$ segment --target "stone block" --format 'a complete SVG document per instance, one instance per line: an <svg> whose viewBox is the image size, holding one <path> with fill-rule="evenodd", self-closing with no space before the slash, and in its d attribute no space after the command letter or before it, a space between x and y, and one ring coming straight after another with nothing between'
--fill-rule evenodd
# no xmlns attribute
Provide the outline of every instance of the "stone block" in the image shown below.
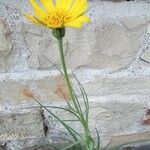
<svg viewBox="0 0 150 150"><path fill-rule="evenodd" d="M139 76L126 77L120 75L115 77L112 75L102 76L104 75L98 75L87 81L85 79L79 78L82 82L88 94L89 99L90 103L90 128L95 135L95 124L98 129L101 136L105 138L104 143L106 143L110 140L113 135L117 135L126 134L137 132L148 131L150 127L143 124L143 119L149 106L149 77L143 76L139 77ZM1 100L1 109L4 108L14 107L18 109L20 108L23 109L24 107L39 106L32 98L32 96L36 98L44 105L57 105L55 106L65 105L65 98L68 98L68 93L64 93L67 91L63 81L58 72L48 71L37 71L33 72L29 72L26 74L20 73L14 74L10 74L4 77L0 84L1 88L0 94ZM24 136L32 136L29 134L34 132L35 136L43 135L43 128L42 123L43 121L40 113L34 114L32 116L33 110L29 114L25 112L20 117L20 113L15 112L16 118L15 123L10 126L13 127L21 121L26 122L26 126L21 124L17 129L16 134L18 134L21 129L20 138L24 138ZM56 120L51 119L50 115L45 111L44 115L48 123L48 130L47 135L48 139L58 142L63 139L63 136L67 137L64 131L65 131ZM72 119L72 116L65 112L53 110L57 114L63 119ZM4 119L2 126L11 122L13 118L11 117L12 111L11 114L2 115L2 119ZM75 123L69 122L70 125L81 132L81 127L77 122ZM7 134L11 132L4 132L9 127L5 125L5 130L0 131L3 136L10 138ZM77 93L82 104L82 101L80 93ZM78 91L78 90L75 84L75 90ZM40 127L35 126L37 123ZM29 126L30 122L33 126ZM28 120L28 115L30 117ZM14 78L17 77L17 80ZM34 131L32 128L34 127ZM17 135L17 139L19 136Z"/></svg>
<svg viewBox="0 0 150 150"><path fill-rule="evenodd" d="M53 150L52 146L47 144L49 143L48 142L46 138L35 138L37 139L31 138L26 138L28 139L20 140L14 140L6 142L6 149L13 150L19 149L20 150Z"/></svg>
<svg viewBox="0 0 150 150"><path fill-rule="evenodd" d="M141 99L144 99L144 97L134 97L118 96L114 96L110 95L112 96L102 97L103 96L97 97L91 97L89 98L90 102L90 117L89 121L90 129L95 137L96 137L96 135L95 126L98 130L101 138L101 141L102 145L107 145L111 140L114 136L118 136L132 134L139 132L149 131L149 127L142 124L143 120L143 116L145 116L145 112L148 102L144 101L145 102L141 102ZM45 111L44 114L47 121L47 126L50 130L47 133L47 137L53 142L59 142L57 143L64 141L64 143L70 139L71 139L68 133L65 129L55 118L51 117L47 111ZM71 115L66 112L58 110L52 110L54 113L58 115L61 119L66 120L71 120L76 119ZM80 123L79 122L67 121L67 124L71 126L75 130L79 132L83 131L83 130ZM82 108L83 108L82 102L81 104Z"/></svg>
<svg viewBox="0 0 150 150"><path fill-rule="evenodd" d="M135 141L137 145L140 144L142 145L142 140L144 144L148 143L149 145L149 140L150 132L142 132L140 133L136 133L125 135L115 136L113 137L111 142L108 148L108 150L111 146L111 148L114 147L121 145L123 146L125 144L132 145L132 141L134 143Z"/></svg>
<svg viewBox="0 0 150 150"><path fill-rule="evenodd" d="M13 110L9 110L1 111L0 120L0 141L17 140L19 140L29 138L37 138L44 137L44 130L42 114L41 110L35 109L26 109L20 108L22 109Z"/></svg>
<svg viewBox="0 0 150 150"><path fill-rule="evenodd" d="M5 105L5 103L14 104L18 104L29 103L33 104L34 102L32 99L25 95L26 91L27 90L31 91L35 97L36 97L41 101L49 101L49 103L54 102L63 102L67 99L69 98L69 94L63 78L61 76L57 71L28 71L30 72L23 73L19 73L13 74L15 73L6 74L0 81L0 97L1 105ZM138 95L147 96L149 95L149 91L150 85L149 76L143 75L145 76L124 76L120 74L116 75L106 75L100 74L94 75L91 70L87 71L86 72L83 68L83 73L81 69L80 70L80 74L76 73L77 77L82 84L85 89L86 93L87 91L88 96L96 96L119 95L123 95L127 96ZM70 75L72 82L72 84L78 96L80 96L81 93L75 80Z"/></svg>
<svg viewBox="0 0 150 150"><path fill-rule="evenodd" d="M92 73L92 70L87 71L83 70L83 72L80 68L80 70L77 74L77 76L80 81L85 89L85 90L89 96L97 96L102 95L100 96L111 95L127 95L125 96L134 95L143 95L148 96L149 94L149 87L150 81L148 76L146 75L131 75L133 74L124 75L120 73L108 74L104 74L104 75L97 73L94 70ZM76 85L75 87L77 87Z"/></svg>
<svg viewBox="0 0 150 150"><path fill-rule="evenodd" d="M146 114L146 110L149 109L149 93L150 85L149 76L143 72L138 76L129 74L125 76L120 72L112 74L105 74L102 69L110 69L114 71L124 68L131 62L136 59L142 59L149 63L149 49L142 50L144 44L139 45L139 40L149 29L147 30L150 12L148 3L136 3L124 2L120 3L106 2L101 2L97 1L90 1L91 8L88 13L92 21L82 29L73 29L67 28L66 36L64 42L65 55L68 68L75 69L86 67L93 68L90 70L84 70L80 72L83 76L77 75L87 92L90 102L90 108L91 112L90 125L92 132L95 136L95 124L103 140L106 139L103 143L108 143L114 135L118 136L120 135L141 132L150 130L149 123L149 115ZM60 66L60 59L56 39L51 34L51 30L28 23L21 17L11 15L11 11L7 6L4 15L8 11L10 18L8 19L11 23L11 31L13 27L15 35L13 38L15 45L13 48L10 30L4 21L0 21L0 38L1 36L0 49L1 54L0 70L10 70L13 65L15 71L20 71L20 68L32 69L30 71L0 74L0 107L1 111L0 120L0 140L11 140L7 143L8 149L15 150L16 144L21 149L34 149L34 146L41 142L37 140L45 138L43 118L40 110L30 109L27 107L40 106L31 98L36 97L42 104L49 105L62 105L69 98L69 94L62 78L58 72L54 70L46 71L42 71L42 69L54 68L42 55L43 55ZM57 140L63 142L62 137L67 137L62 128L56 121L50 119L48 112L44 117L49 121L47 135L50 139L57 142ZM28 6L26 2L17 0L17 1L8 0L9 5L19 9L28 10ZM54 110L59 115L64 119L73 117L66 113ZM81 94L77 86L71 76L72 81L78 96L82 103ZM81 126L77 123L68 123L75 129L81 131ZM18 54L18 67L14 67L14 59ZM39 138L32 143L29 138ZM141 50L144 55L137 56ZM20 29L18 26L16 20L20 23ZM17 54L12 50L15 47ZM8 110L15 107L15 110ZM4 13L2 9L1 14Z"/></svg>
<svg viewBox="0 0 150 150"><path fill-rule="evenodd" d="M51 103L56 104L60 104L65 102L69 98L69 94L67 89L64 83L62 77L57 73L59 72L43 72L39 71L35 73L31 72L26 74L16 74L15 77L13 72L9 77L12 75L12 79L1 80L0 95L0 99L1 105L0 107L11 107L16 108L34 106L39 106L39 104L32 98L34 97L43 104L50 105ZM16 76L19 80L15 80Z"/></svg>
<svg viewBox="0 0 150 150"><path fill-rule="evenodd" d="M1 38L0 43L0 71L6 70L5 71L9 70L12 65L13 67L13 60L15 56L14 57L13 48L12 41L11 32L8 25L5 21L1 20L0 21L0 40Z"/></svg>
<svg viewBox="0 0 150 150"><path fill-rule="evenodd" d="M66 38L64 41L65 50L65 54L67 62L68 67L74 69L83 66L100 69L108 68L114 70L122 68L128 65L134 57L138 47L138 37L139 37L146 32L146 24L144 28L134 30L136 31L127 32L123 27L116 23L109 22L101 23L91 23L82 30L75 31L74 29L69 29L67 33ZM29 48L30 54L29 61L30 67L39 68L47 68L52 66L42 55L46 56L50 60L54 62L60 66L60 60L58 48L56 40L54 39L49 31L44 30L45 34L46 32L49 34L37 35L31 33L30 28L36 29L40 31L40 28L33 26L35 25L24 24L28 30L28 34L24 35L27 45ZM37 33L42 33L42 28L40 32Z"/></svg>
<svg viewBox="0 0 150 150"><path fill-rule="evenodd" d="M66 36L64 40L65 53L67 64L69 68L73 69L84 66L92 68L103 69L110 69L114 71L126 67L136 56L138 49L139 38L146 33L148 25L149 19L148 15L149 9L147 13L144 9L146 9L146 3L141 6L134 4L137 9L129 8L133 11L129 12L130 16L126 14L125 4L119 3L115 4L109 3L104 3L105 7L109 4L109 8L114 13L105 12L109 19L102 16L101 18L98 16L101 16L103 11L104 11L102 6L97 4L97 2L91 2L95 10L91 9L88 13L91 17L92 21L88 24L82 29L67 29ZM31 68L48 68L51 66L48 61L41 56L43 55L60 66L60 60L58 48L56 40L52 35L50 30L43 27L39 27L33 24L21 23L20 26L20 32L25 38L26 43L29 50L30 54L28 61ZM136 11L138 8L146 15L144 15ZM96 14L93 12L99 12ZM136 14L135 16L132 14Z"/></svg>
<svg viewBox="0 0 150 150"><path fill-rule="evenodd" d="M84 66L93 68L117 70L126 67L136 56L139 50L138 47L139 38L146 33L147 28L149 20L149 3L142 3L130 2L126 3L126 2L119 3L107 2L103 2L103 6L100 1L91 1L90 4L91 8L88 13L91 18L91 22L82 29L67 29L67 34L65 40L64 38L65 55L67 59L67 66L72 69ZM31 23L29 24L25 23L25 18L21 17L16 11L7 7L9 9L4 9L5 5L1 5L2 9L2 17L6 18L10 24L10 28L8 27L7 22L1 21L1 34L2 38L1 43L1 50L4 53L1 55L0 70L4 70L7 71L13 68L17 71L23 68L28 69L26 68L28 63L30 68L48 68L53 66L44 58L41 56L44 55L60 66L60 61L57 44L55 39L51 36L51 31L43 27L36 26ZM6 4L7 5L17 9L23 9L23 11L28 11L30 7L29 3L17 1L13 3L13 2L9 0ZM15 45L12 46L12 41L10 34L10 30L16 33L13 36ZM148 54L145 55L145 60L148 60ZM21 25L21 29L18 29L19 21ZM105 12L105 7L109 9ZM22 34L23 35L18 34L18 30ZM6 1L2 0L2 4L4 2ZM22 35L24 36L24 42ZM16 52L18 53L14 52L14 48ZM23 7L26 6L26 9Z"/></svg>
<svg viewBox="0 0 150 150"><path fill-rule="evenodd" d="M64 102L68 97L68 91L64 83L64 81L60 75L57 71L51 72L43 72L39 71L33 72L35 71L30 71L25 73L10 73L8 76L12 79L5 79L7 78L7 74L0 82L1 82L0 87L0 96L1 106L4 105L10 104L14 105L27 104L37 104L33 99L28 96L28 91L32 93L38 100L42 101L46 101L50 103L53 101L54 102L62 101ZM17 81L16 79L17 77Z"/></svg>

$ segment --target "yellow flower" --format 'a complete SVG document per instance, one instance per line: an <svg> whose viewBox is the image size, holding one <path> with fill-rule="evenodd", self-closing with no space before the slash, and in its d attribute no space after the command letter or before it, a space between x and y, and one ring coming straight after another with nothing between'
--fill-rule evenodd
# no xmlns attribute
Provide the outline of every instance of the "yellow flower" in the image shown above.
<svg viewBox="0 0 150 150"><path fill-rule="evenodd" d="M28 15L29 14L24 14L25 16L33 22L36 23L41 24L53 29L62 28L70 26L70 27L81 28L83 25L83 23L88 22L90 21L89 17L88 17L83 14L87 11L88 5L88 4L87 0L47 0L40 0L40 3L39 3L35 0L29 0L34 10L34 16Z"/></svg>

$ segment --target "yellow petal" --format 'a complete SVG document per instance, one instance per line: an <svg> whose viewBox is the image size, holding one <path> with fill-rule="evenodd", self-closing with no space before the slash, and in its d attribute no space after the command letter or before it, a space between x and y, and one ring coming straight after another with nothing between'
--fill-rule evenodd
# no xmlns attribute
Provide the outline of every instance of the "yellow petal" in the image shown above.
<svg viewBox="0 0 150 150"><path fill-rule="evenodd" d="M90 20L90 18L86 16L81 16L79 17L73 21L65 23L64 26L69 26L73 27L80 28L83 26L83 23L91 21Z"/></svg>
<svg viewBox="0 0 150 150"><path fill-rule="evenodd" d="M71 10L73 11L77 9L81 4L85 3L86 0L74 0L74 4L72 6Z"/></svg>
<svg viewBox="0 0 150 150"><path fill-rule="evenodd" d="M46 15L45 11L36 3L36 0L29 0L34 9L34 12L35 16L41 20L43 20L43 19Z"/></svg>
<svg viewBox="0 0 150 150"><path fill-rule="evenodd" d="M76 8L78 8L76 7L80 4L78 3L82 0L74 0L74 1L73 5L71 9L74 10Z"/></svg>
<svg viewBox="0 0 150 150"><path fill-rule="evenodd" d="M65 26L77 28L80 28L84 25L82 23L76 22L73 21L73 22L66 23Z"/></svg>
<svg viewBox="0 0 150 150"><path fill-rule="evenodd" d="M88 7L88 4L86 0L81 1L83 2L79 2L76 8L72 9L72 15L75 17L79 16L84 13L85 13Z"/></svg>
<svg viewBox="0 0 150 150"><path fill-rule="evenodd" d="M54 9L54 5L53 0L40 0L42 5L43 5L45 9L49 12Z"/></svg>
<svg viewBox="0 0 150 150"><path fill-rule="evenodd" d="M41 10L40 6L36 3L36 0L29 0L33 8L38 11L42 11Z"/></svg>
<svg viewBox="0 0 150 150"><path fill-rule="evenodd" d="M56 3L56 9L68 11L66 10L69 10L71 6L72 5L74 0L57 0Z"/></svg>
<svg viewBox="0 0 150 150"><path fill-rule="evenodd" d="M56 3L55 8L57 9L61 9L59 8L63 9L65 7L67 0L56 0Z"/></svg>
<svg viewBox="0 0 150 150"><path fill-rule="evenodd" d="M71 7L74 1L75 0L67 0L65 7L65 10L68 11Z"/></svg>
<svg viewBox="0 0 150 150"><path fill-rule="evenodd" d="M34 19L36 18L27 14L23 14L25 17L35 23L40 24L40 22L36 19Z"/></svg>

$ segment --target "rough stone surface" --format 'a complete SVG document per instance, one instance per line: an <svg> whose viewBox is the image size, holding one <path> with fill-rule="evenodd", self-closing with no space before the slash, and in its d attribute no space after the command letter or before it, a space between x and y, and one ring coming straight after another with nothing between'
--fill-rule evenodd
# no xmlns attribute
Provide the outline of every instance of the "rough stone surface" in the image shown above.
<svg viewBox="0 0 150 150"><path fill-rule="evenodd" d="M90 102L91 109L91 120L90 118L91 126L91 131L95 132L94 128L95 124L98 128L102 136L110 139L105 141L105 142L109 141L113 135L118 135L136 132L140 132L149 130L149 126L143 125L143 117L146 113L146 111L149 107L149 78L136 77L128 78L123 77L121 78L113 78L109 75L106 83L106 77L99 77L94 80L90 82L83 82L84 86L87 90ZM5 110L8 104L11 104L11 107L26 108L30 106L37 106L33 99L29 98L26 94L27 90L31 91L35 97L45 105L61 105L61 102L64 106L65 99L59 96L64 96L63 91L63 87L60 81L61 81L59 75L57 77L51 72L43 72L43 74L41 73L40 77L43 76L43 78L37 80L32 77L28 78L27 79L28 75L18 74L18 81L13 80L13 82L9 79L7 82L1 82L1 107L3 103L3 109ZM48 117L46 117L50 125L47 127L50 129L47 134L49 138L55 141L59 141L63 135L62 131L62 127L52 120ZM63 112L57 112L63 120L64 115L66 120L70 116ZM81 128L79 124L73 124L74 128L77 128L80 132ZM55 91L59 82L59 95ZM96 92L92 90L94 85ZM33 75L33 71L29 73ZM100 86L100 89L95 88ZM12 101L12 96L15 101ZM10 74L9 77L10 78L12 74ZM104 82L97 82L102 81Z"/></svg>
<svg viewBox="0 0 150 150"><path fill-rule="evenodd" d="M150 129L149 122L150 96L149 92L150 86L149 75L150 77L150 56L149 52L150 38L150 3L140 1L124 2L111 2L95 0L90 1L90 9L87 14L91 17L91 22L81 29L67 29L66 36L64 40L65 54L69 73L73 72L86 89L90 103L90 128L95 137L95 126L98 128L103 146L106 145L113 139L112 145L121 144L129 139L148 139ZM39 106L33 99L33 97L47 106L51 105L66 106L65 100L69 98L68 91L64 81L54 66L54 64L50 64L49 60L54 62L60 67L60 61L56 39L51 35L51 31L43 27L34 25L19 14L18 10L22 10L22 12L29 12L31 7L27 1L13 0L0 0L0 35L1 39L0 44L0 112L0 148L8 150L16 150L16 147L21 150L48 149L47 142L62 143L66 142L69 137L60 124L45 111L41 112ZM72 83L79 98L81 103L83 102L80 91L72 75L70 75ZM72 116L67 113L53 109L54 112L64 119L72 119ZM81 126L77 123L68 122L70 125L81 132Z"/></svg>
<svg viewBox="0 0 150 150"><path fill-rule="evenodd" d="M13 48L11 36L11 31L10 31L8 26L6 22L2 20L0 20L0 38L1 36L0 45L0 70L8 70L13 63L14 54L13 53Z"/></svg>
<svg viewBox="0 0 150 150"><path fill-rule="evenodd" d="M142 41L143 45L141 46L143 50L143 54L141 55L141 59L148 64L150 63L150 32L148 28L148 32L143 38L143 43Z"/></svg>
<svg viewBox="0 0 150 150"><path fill-rule="evenodd" d="M64 100L64 98L67 98L68 94L64 85L64 81L63 81L61 76L55 71L54 73L48 72L39 72L41 71L35 72L30 72L30 71L25 73L10 74L7 76L5 76L7 78L6 80L1 80L0 91L0 97L1 105L4 104L10 103L11 104L32 103L35 103L33 99L32 99L26 94L27 90L28 90L33 93L33 95L42 101L50 101L48 102L55 101ZM11 79L9 79L7 77L11 77L11 74L13 78L18 78L17 80ZM41 75L40 77L38 73L42 74ZM32 74L31 76L29 75Z"/></svg>
<svg viewBox="0 0 150 150"><path fill-rule="evenodd" d="M95 1L89 13L92 19L92 21L88 24L81 30L68 29L67 32L66 37L64 41L65 53L67 60L68 67L72 68L72 69L84 66L93 68L102 69L106 68L111 69L115 71L122 68L126 67L136 56L138 48L139 39L146 33L148 25L149 19L149 13L148 6L140 4L144 6L136 5L137 9L141 9L137 13L133 8L129 8L129 14L125 16L126 9L124 12L120 12L121 8L123 10L125 5L120 4L116 5L110 3L109 8L113 13L113 17L108 10L103 17L103 12L104 14L102 5L98 5ZM60 65L59 56L57 49L57 45L56 40L52 37L50 29L48 32L45 28L34 25L25 23L20 23L20 32L25 38L26 44L29 49L30 53L28 61L31 68L49 68L51 65L49 63L42 55L46 56L49 59L59 65ZM95 14L96 10L98 10L99 14ZM104 2L104 6L108 7ZM136 16L133 14L136 13ZM105 16L109 16L108 18ZM143 13L139 12L142 11Z"/></svg>
<svg viewBox="0 0 150 150"><path fill-rule="evenodd" d="M86 27L81 30L76 31L73 29L68 30L66 38L64 41L65 51L68 67L72 68L72 69L83 66L100 69L109 68L107 69L117 70L121 68L126 67L134 58L137 51L138 47L139 38L144 34L145 34L147 30L148 20L146 17L143 17L136 19L136 17L123 17L116 20L111 19L107 22L106 20L94 22L89 23ZM46 68L51 66L48 61L41 56L43 55L47 57L52 61L59 65L60 65L58 49L56 41L52 36L50 32L45 32L46 29L40 28L34 25L28 24L23 24L21 28L22 28L23 34L30 51L29 62L29 66L35 68Z"/></svg>
<svg viewBox="0 0 150 150"><path fill-rule="evenodd" d="M1 105L4 104L10 103L11 104L31 103L33 103L33 101L30 97L26 96L26 90L28 90L32 92L35 97L42 101L57 102L57 101L62 102L69 98L69 94L66 87L62 77L61 76L58 72L54 71L42 71L35 72L30 71L30 72L23 73L19 73L13 74L15 73L7 74L4 79L4 75L2 80L0 82L0 97ZM83 70L84 74L83 75L81 70L79 71L82 75L82 76L78 73L76 71L76 75L83 85L89 97L90 96L94 96L117 95L125 95L130 96L135 95L140 96L140 95L149 97L149 91L150 85L149 76L128 76L117 77L114 75L116 74L112 75L107 74L103 75L98 74L92 75L92 71L90 70L86 72ZM72 85L74 85L74 88L77 93L78 96L80 96L80 92L78 86L76 82L72 76ZM13 80L12 78L18 78L17 80ZM90 77L89 75L90 72ZM28 75L31 74L33 75Z"/></svg>
<svg viewBox="0 0 150 150"><path fill-rule="evenodd" d="M143 125L150 125L150 110L148 109L143 119Z"/></svg>
<svg viewBox="0 0 150 150"><path fill-rule="evenodd" d="M82 81L86 80L85 81L87 82L82 82L84 86L84 87L88 94L93 96L106 95L111 95L115 94L124 95L149 95L149 78L148 76L142 77L144 76L134 77L125 77L125 76L118 78L111 76L104 76L96 75L95 78L89 81L85 79L84 77ZM87 78L88 80L88 77Z"/></svg>
<svg viewBox="0 0 150 150"><path fill-rule="evenodd" d="M108 146L112 145L110 146L114 146L114 147L118 145L119 142L121 144L119 145L124 144L126 144L124 143L131 145L131 142L140 141L142 142L142 140L145 141L145 145L147 142L149 145L149 141L146 142L147 139L149 139L150 133L148 132L144 132L142 133L132 134L121 136L115 136L113 137L110 145ZM137 145L141 142L135 144L137 144ZM146 150L148 150L147 148ZM142 146L142 143L141 144Z"/></svg>
<svg viewBox="0 0 150 150"><path fill-rule="evenodd" d="M40 138L36 139L32 138L26 138L28 139L20 140L16 140L15 142L15 140L7 142L7 144L5 146L6 149L11 150L17 150L15 149L22 150L52 150L54 149L50 146L52 145L48 145L48 142L45 138L45 142L44 139Z"/></svg>
<svg viewBox="0 0 150 150"><path fill-rule="evenodd" d="M0 122L1 122L0 125L1 130L0 131L0 141L9 140L21 139L32 138L37 138L44 137L44 131L42 114L40 110L28 109L23 109L19 111L21 112L16 112L19 110L12 110L14 111L8 110L11 111L7 113L7 110L3 111L1 111Z"/></svg>

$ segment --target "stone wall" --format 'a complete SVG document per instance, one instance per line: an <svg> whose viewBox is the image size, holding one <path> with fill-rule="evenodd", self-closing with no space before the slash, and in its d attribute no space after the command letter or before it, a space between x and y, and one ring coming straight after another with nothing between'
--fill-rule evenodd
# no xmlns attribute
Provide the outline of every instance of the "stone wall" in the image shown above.
<svg viewBox="0 0 150 150"><path fill-rule="evenodd" d="M141 1L123 2L119 3L95 0L90 2L90 8L88 14L91 18L91 22L82 29L67 29L67 34L64 42L65 54L67 61L68 71L74 73L86 89L90 101L91 111L91 129L95 134L95 125L98 129L104 146L112 140L112 145L118 144L136 139L137 140L143 139L148 140L150 136L150 120L149 116L150 112L150 43L150 3ZM28 1L12 0L1 0L0 5L0 63L0 143L0 149L12 150L49 149L47 145L48 141L62 143L66 134L60 125L50 117L48 113L40 108L38 104L33 100L25 96L26 91L29 90L45 105L65 105L65 98L69 96L64 86L62 78L55 66L49 62L49 60L54 62L61 68L57 44L50 31L44 27L34 25L23 17L19 12L29 12L31 8ZM63 118L71 118L65 113L54 110ZM80 99L80 93L72 76L70 75L75 89L78 93ZM75 127L80 130L79 124L71 124Z"/></svg>

